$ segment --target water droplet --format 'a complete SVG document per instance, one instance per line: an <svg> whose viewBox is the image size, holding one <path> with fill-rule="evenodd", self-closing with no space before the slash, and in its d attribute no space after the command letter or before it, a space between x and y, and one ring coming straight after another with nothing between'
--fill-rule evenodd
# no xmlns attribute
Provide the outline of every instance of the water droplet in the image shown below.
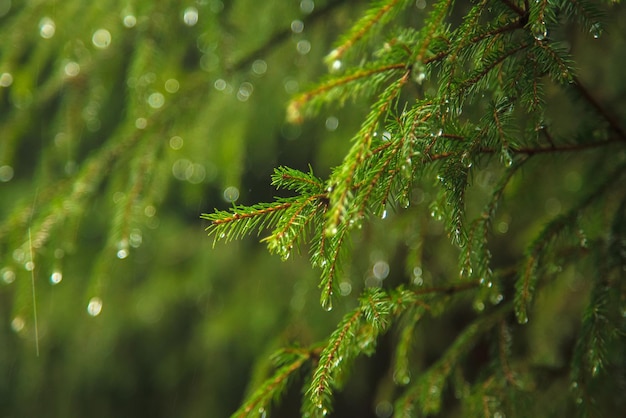
<svg viewBox="0 0 626 418"><path fill-rule="evenodd" d="M228 85L226 81L222 79L217 79L214 83L214 88L219 91L224 91L227 87Z"/></svg>
<svg viewBox="0 0 626 418"><path fill-rule="evenodd" d="M35 263L31 260L30 260L26 262L25 261L24 266L25 270L29 271L33 271L35 268Z"/></svg>
<svg viewBox="0 0 626 418"><path fill-rule="evenodd" d="M98 297L93 297L89 300L88 304L87 309L88 314L93 317L97 316L101 313L103 304L102 300Z"/></svg>
<svg viewBox="0 0 626 418"><path fill-rule="evenodd" d="M473 306L476 311L481 312L485 309L485 305L482 301L478 300L476 300L475 302L474 300Z"/></svg>
<svg viewBox="0 0 626 418"><path fill-rule="evenodd" d="M136 25L137 21L136 17L133 15L130 14L123 17L123 23L125 27L130 28L134 27Z"/></svg>
<svg viewBox="0 0 626 418"><path fill-rule="evenodd" d="M74 61L70 61L64 66L64 70L65 74L69 77L74 77L78 75L80 71L80 65Z"/></svg>
<svg viewBox="0 0 626 418"><path fill-rule="evenodd" d="M509 148L503 148L501 154L501 160L504 164L507 167L511 167L513 163L513 159L508 149Z"/></svg>
<svg viewBox="0 0 626 418"><path fill-rule="evenodd" d="M415 4L418 9L423 10L426 6L427 5L426 0L416 0L416 2Z"/></svg>
<svg viewBox="0 0 626 418"><path fill-rule="evenodd" d="M411 380L410 373L408 370L397 370L393 375L393 379L395 383L401 385L405 385L409 384Z"/></svg>
<svg viewBox="0 0 626 418"><path fill-rule="evenodd" d="M297 50L299 54L304 55L308 54L310 52L311 48L311 43L307 40L301 40L297 42L296 47Z"/></svg>
<svg viewBox="0 0 626 418"><path fill-rule="evenodd" d="M11 328L12 328L14 332L19 332L23 330L25 326L25 322L23 318L20 316L16 316L11 322Z"/></svg>
<svg viewBox="0 0 626 418"><path fill-rule="evenodd" d="M382 260L378 260L374 265L372 269L373 274L376 279L383 280L388 276L390 269L389 265L386 261Z"/></svg>
<svg viewBox="0 0 626 418"><path fill-rule="evenodd" d="M105 29L99 29L94 32L92 38L92 42L97 48L101 49L105 49L109 47L111 43L112 38L110 32Z"/></svg>
<svg viewBox="0 0 626 418"><path fill-rule="evenodd" d="M137 118L135 122L135 125L137 129L145 129L147 126L147 119L142 117L138 118Z"/></svg>
<svg viewBox="0 0 626 418"><path fill-rule="evenodd" d="M518 310L516 313L517 319L519 324L524 324L528 323L528 319L529 321L527 314L525 310Z"/></svg>
<svg viewBox="0 0 626 418"><path fill-rule="evenodd" d="M49 39L53 37L55 33L56 29L56 26L54 21L48 17L44 17L39 21L40 36L45 39Z"/></svg>
<svg viewBox="0 0 626 418"><path fill-rule="evenodd" d="M13 77L10 73L6 72L5 72L0 75L0 87L9 87L13 82Z"/></svg>
<svg viewBox="0 0 626 418"><path fill-rule="evenodd" d="M257 75L262 75L266 73L267 69L267 62L261 59L256 59L252 64L252 71Z"/></svg>
<svg viewBox="0 0 626 418"><path fill-rule="evenodd" d="M471 158L468 152L464 152L462 155L461 160L462 164L467 168L471 168L473 163Z"/></svg>
<svg viewBox="0 0 626 418"><path fill-rule="evenodd" d="M592 376L594 377L598 375L601 369L601 367L597 364L595 364L592 368Z"/></svg>
<svg viewBox="0 0 626 418"><path fill-rule="evenodd" d="M330 226L326 228L325 232L326 236L333 236L337 234L338 230L339 229L335 226Z"/></svg>
<svg viewBox="0 0 626 418"><path fill-rule="evenodd" d="M170 138L169 143L170 148L174 150L179 150L183 147L184 143L184 140L179 136L174 136Z"/></svg>
<svg viewBox="0 0 626 418"><path fill-rule="evenodd" d="M387 214L387 209L383 209L383 210L380 216L382 220L383 219L386 219L388 212Z"/></svg>
<svg viewBox="0 0 626 418"><path fill-rule="evenodd" d="M500 303L504 298L502 294L492 295L491 300L492 304L496 305Z"/></svg>
<svg viewBox="0 0 626 418"><path fill-rule="evenodd" d="M423 64L420 62L416 62L413 66L412 71L412 75L415 82L419 85L421 85L426 78L425 68Z"/></svg>
<svg viewBox="0 0 626 418"><path fill-rule="evenodd" d="M352 286L350 282L344 281L345 282L341 282L339 286L341 296L348 296L352 291Z"/></svg>
<svg viewBox="0 0 626 418"><path fill-rule="evenodd" d="M122 259L124 259L128 257L129 253L128 246L129 244L127 239L122 239L118 244L117 246L118 250L116 254L117 258Z"/></svg>
<svg viewBox="0 0 626 418"><path fill-rule="evenodd" d="M333 60L331 66L331 71L333 72L337 72L341 70L343 65L341 61L342 60Z"/></svg>
<svg viewBox="0 0 626 418"><path fill-rule="evenodd" d="M237 201L240 195L239 189L233 186L229 186L224 190L223 195L224 200L230 203Z"/></svg>
<svg viewBox="0 0 626 418"><path fill-rule="evenodd" d="M62 272L58 270L56 270L51 274L49 279L51 284L55 285L60 283L62 281L63 275L62 277Z"/></svg>
<svg viewBox="0 0 626 418"><path fill-rule="evenodd" d="M541 22L536 22L531 25L531 31L535 39L539 41L543 41L547 36L547 29L544 21Z"/></svg>
<svg viewBox="0 0 626 418"><path fill-rule="evenodd" d="M165 82L164 87L167 92L172 94L178 92L178 91L180 87L180 83L176 79L170 78Z"/></svg>
<svg viewBox="0 0 626 418"><path fill-rule="evenodd" d="M245 82L241 83L236 95L238 100L244 102L248 100L252 94L254 89L254 86L249 82Z"/></svg>
<svg viewBox="0 0 626 418"><path fill-rule="evenodd" d="M159 92L154 92L149 96L147 101L148 101L149 106L155 109L161 108L164 104L165 100L165 98L163 94Z"/></svg>
<svg viewBox="0 0 626 418"><path fill-rule="evenodd" d="M460 277L466 279L471 277L473 273L473 271L472 267L468 266L464 266L461 270L460 273Z"/></svg>
<svg viewBox="0 0 626 418"><path fill-rule="evenodd" d="M377 418L388 418L392 416L393 412L393 405L388 401L380 401L376 406L375 411Z"/></svg>
<svg viewBox="0 0 626 418"><path fill-rule="evenodd" d="M603 31L602 27L600 23L595 23L591 26L590 31L590 32L594 39L598 39L601 35Z"/></svg>
<svg viewBox="0 0 626 418"><path fill-rule="evenodd" d="M302 32L304 29L304 23L300 20L293 20L291 23L291 29L293 33L302 33Z"/></svg>
<svg viewBox="0 0 626 418"><path fill-rule="evenodd" d="M183 22L188 26L193 26L197 24L199 18L198 11L195 7L189 7L184 10L183 15Z"/></svg>
<svg viewBox="0 0 626 418"><path fill-rule="evenodd" d="M13 179L14 174L14 170L11 166L7 165L2 165L4 166L0 166L0 182L8 182Z"/></svg>
<svg viewBox="0 0 626 418"><path fill-rule="evenodd" d="M10 268L5 268L1 270L1 276L3 281L7 284L13 283L15 281L16 275L14 271Z"/></svg>
<svg viewBox="0 0 626 418"><path fill-rule="evenodd" d="M136 248L137 248L142 244L143 240L142 231L137 228L133 228L129 236L129 243L131 247Z"/></svg>
<svg viewBox="0 0 626 418"><path fill-rule="evenodd" d="M333 308L332 299L332 295L329 296L324 298L322 301L321 305L324 310L328 312L332 310Z"/></svg>
<svg viewBox="0 0 626 418"><path fill-rule="evenodd" d="M314 9L315 5L313 0L302 0L300 3L300 9L303 13L307 14L311 13Z"/></svg>
<svg viewBox="0 0 626 418"><path fill-rule="evenodd" d="M337 118L333 116L331 116L327 118L325 122L325 126L328 131L335 131L338 127L339 122Z"/></svg>

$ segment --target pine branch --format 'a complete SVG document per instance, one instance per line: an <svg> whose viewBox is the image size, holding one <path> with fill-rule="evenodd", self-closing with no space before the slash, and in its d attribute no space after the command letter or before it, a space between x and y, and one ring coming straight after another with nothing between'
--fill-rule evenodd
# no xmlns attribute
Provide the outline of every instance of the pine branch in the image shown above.
<svg viewBox="0 0 626 418"><path fill-rule="evenodd" d="M528 322L528 310L534 294L536 285L539 278L539 268L543 260L550 254L549 248L559 236L574 228L581 213L589 206L596 202L598 198L610 190L613 184L625 175L626 166L622 165L608 175L602 184L580 201L565 214L557 217L550 222L543 230L527 250L525 260L516 284L515 309L518 322L523 323Z"/></svg>

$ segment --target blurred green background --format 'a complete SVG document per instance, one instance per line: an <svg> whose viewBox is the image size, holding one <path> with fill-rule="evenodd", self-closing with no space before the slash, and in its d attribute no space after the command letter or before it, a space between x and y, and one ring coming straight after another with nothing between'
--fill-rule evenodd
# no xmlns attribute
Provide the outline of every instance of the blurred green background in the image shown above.
<svg viewBox="0 0 626 418"><path fill-rule="evenodd" d="M322 61L336 39L363 11L367 1L277 0L118 1L0 1L0 417L138 417L226 417L235 410L263 368L253 366L286 343L313 344L329 334L365 283L372 280L372 265L387 266L390 282L432 282L435 276L455 274L457 254L448 247L440 224L429 218L430 185L416 190L411 211L374 222L355 241L353 263L347 267L341 298L331 314L320 309L316 270L311 269L306 253L283 262L269 255L257 237L213 248L199 214L233 205L270 201L277 193L269 184L273 168L281 164L307 171L309 164L321 178L340 162L368 104L354 102L348 110L323 109L317 118L296 126L284 122L288 99L330 71ZM529 218L512 219L506 207L496 228L501 245L494 264L506 265L543 221L558 212L579 192L582 160L571 159L558 176L547 181L543 173L530 176L530 183L543 182ZM615 61L596 62L599 48L580 43L581 73L609 104L624 99L626 85ZM345 392L338 403L353 404L354 417L373 413L376 394L365 382L385 373L386 365L373 362L357 374L355 391L373 402L359 406ZM486 170L475 180L476 206L481 205L495 180ZM445 326L440 336L430 328L432 347L419 349L435 353L450 337ZM580 304L580 273L568 272L572 300ZM602 47L618 52L625 41L618 36ZM558 348L548 346L544 356L558 363ZM402 19L415 23L420 21L420 7ZM416 269L422 259L436 259L428 270ZM553 124L568 124L562 113L554 112ZM624 19L613 27L624 34ZM540 328L533 342L546 339ZM609 78L612 90L598 86ZM298 411L291 400L284 411ZM389 358L383 341L380 358ZM585 71L585 63L595 64L594 71Z"/></svg>

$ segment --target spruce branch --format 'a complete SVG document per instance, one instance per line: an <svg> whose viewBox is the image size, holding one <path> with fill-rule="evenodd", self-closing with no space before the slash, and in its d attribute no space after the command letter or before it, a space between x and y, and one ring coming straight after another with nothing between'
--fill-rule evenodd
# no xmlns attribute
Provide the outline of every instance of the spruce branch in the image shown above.
<svg viewBox="0 0 626 418"><path fill-rule="evenodd" d="M599 197L611 190L612 185L623 178L626 173L626 166L621 165L606 177L603 183L598 186L590 193L582 199L566 213L555 218L546 226L532 244L527 248L525 260L516 283L515 310L518 322L523 323L528 322L528 312L539 277L539 269L543 261L550 253L549 248L559 236L575 228L581 213L589 206L596 202Z"/></svg>
<svg viewBox="0 0 626 418"><path fill-rule="evenodd" d="M495 326L508 314L513 310L513 303L508 303L503 305L486 315L482 315L464 329L436 363L417 379L415 383L410 385L406 392L395 404L395 416L410 416L416 413L415 409L418 405L422 414L433 414L439 412L441 405L441 399L445 384L454 368L461 358L477 341L482 335L490 330Z"/></svg>
<svg viewBox="0 0 626 418"><path fill-rule="evenodd" d="M295 350L282 350L274 356L280 358L283 365L276 370L274 374L265 381L250 397L240 408L231 415L231 418L241 418L262 416L270 407L271 403L277 401L294 375L311 359L311 352L303 349L297 349Z"/></svg>
<svg viewBox="0 0 626 418"><path fill-rule="evenodd" d="M367 87L363 85L358 85L349 90L347 88L360 81L366 79L372 79L373 76L382 75L373 80L368 80L367 88L372 90L393 75L393 72L400 70L406 70L406 63L393 63L380 66L380 64L370 68L360 69L350 72L344 76L339 78L334 77L314 88L302 94L291 100L287 108L287 119L293 123L301 123L304 119L305 109L313 107L320 102L327 103L337 97L343 102L350 96L357 97Z"/></svg>
<svg viewBox="0 0 626 418"><path fill-rule="evenodd" d="M341 169L334 172L330 180L331 187L330 198L330 208L328 214L326 230L329 235L336 233L339 224L344 221L349 222L353 217L355 213L354 209L349 206L352 199L353 185L358 182L355 175L369 153L376 129L380 120L390 109L393 102L400 93L401 88L409 81L410 69L404 75L389 86L385 90L380 96L355 139L356 143L352 147L345 159ZM361 211L357 209L356 215Z"/></svg>
<svg viewBox="0 0 626 418"><path fill-rule="evenodd" d="M516 3L511 0L499 0L503 3L509 8L516 13L521 17L522 17L526 16L527 12L527 11L519 7Z"/></svg>
<svg viewBox="0 0 626 418"><path fill-rule="evenodd" d="M582 83L580 79L574 76L573 79L573 85L594 110L606 120L610 127L619 137L621 141L626 141L626 131L620 124L616 118L603 107L600 103Z"/></svg>
<svg viewBox="0 0 626 418"><path fill-rule="evenodd" d="M380 0L364 13L364 15L341 39L336 47L326 57L325 61L330 64L336 60L340 60L348 50L352 48L355 44L365 37L371 37L373 26L381 25L387 22L403 9L404 9L409 2L408 0Z"/></svg>

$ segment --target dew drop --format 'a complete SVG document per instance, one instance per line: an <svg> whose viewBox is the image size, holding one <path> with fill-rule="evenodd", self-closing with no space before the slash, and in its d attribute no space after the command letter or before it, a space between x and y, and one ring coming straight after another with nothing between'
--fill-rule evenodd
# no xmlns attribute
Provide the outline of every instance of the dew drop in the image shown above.
<svg viewBox="0 0 626 418"><path fill-rule="evenodd" d="M119 242L117 246L118 250L116 254L117 258L122 259L123 259L127 258L129 254L128 245L129 245L128 240L124 239Z"/></svg>
<svg viewBox="0 0 626 418"><path fill-rule="evenodd" d="M339 229L335 226L330 226L325 229L326 236L333 236L337 234L338 230Z"/></svg>
<svg viewBox="0 0 626 418"><path fill-rule="evenodd" d="M242 102L244 102L248 100L252 94L254 89L254 86L249 82L242 82L238 90L236 95L238 100Z"/></svg>
<svg viewBox="0 0 626 418"><path fill-rule="evenodd" d="M0 87L9 87L13 82L13 77L10 73L6 72L0 74Z"/></svg>
<svg viewBox="0 0 626 418"><path fill-rule="evenodd" d="M101 313L103 304L102 300L98 297L92 297L89 301L87 307L87 311L89 315L93 317L97 316Z"/></svg>
<svg viewBox="0 0 626 418"><path fill-rule="evenodd" d="M135 16L133 15L127 15L123 17L123 23L126 28L131 28L135 26L137 22L137 20Z"/></svg>
<svg viewBox="0 0 626 418"><path fill-rule="evenodd" d="M307 40L301 40L297 42L296 48L299 54L304 55L308 54L310 52L311 48L311 43Z"/></svg>
<svg viewBox="0 0 626 418"><path fill-rule="evenodd" d="M325 122L325 126L328 131L334 131L338 128L339 122L337 118L333 116L331 116L327 118Z"/></svg>
<svg viewBox="0 0 626 418"><path fill-rule="evenodd" d="M302 33L302 32L304 29L304 23L300 20L293 20L291 23L291 29L293 33Z"/></svg>
<svg viewBox="0 0 626 418"><path fill-rule="evenodd" d="M378 260L374 265L372 269L373 274L376 279L383 280L388 277L390 270L389 264L386 261L382 260Z"/></svg>
<svg viewBox="0 0 626 418"><path fill-rule="evenodd" d="M136 119L135 124L136 128L141 129L145 129L147 126L147 119L142 117Z"/></svg>
<svg viewBox="0 0 626 418"><path fill-rule="evenodd" d="M40 20L39 24L40 36L45 39L51 39L54 35L56 30L56 26L54 21L48 17L45 17Z"/></svg>
<svg viewBox="0 0 626 418"><path fill-rule="evenodd" d="M100 49L104 49L108 48L110 44L112 39L111 35L109 31L105 29L99 29L94 32L92 38L92 42L96 47Z"/></svg>
<svg viewBox="0 0 626 418"><path fill-rule="evenodd" d="M23 318L20 316L16 316L11 322L11 327L14 332L19 332L23 330L25 326L25 322Z"/></svg>
<svg viewBox="0 0 626 418"><path fill-rule="evenodd" d="M601 23L595 23L591 26L590 31L590 32L594 39L598 39L601 36L602 32L602 26L599 24Z"/></svg>
<svg viewBox="0 0 626 418"><path fill-rule="evenodd" d="M479 300L478 300L473 303L473 305L474 309L479 312L482 312L485 308L485 306L483 302Z"/></svg>
<svg viewBox="0 0 626 418"><path fill-rule="evenodd" d="M302 0L300 3L300 9L303 13L307 14L311 13L314 9L315 5L313 0Z"/></svg>
<svg viewBox="0 0 626 418"><path fill-rule="evenodd" d="M513 159L508 149L507 148L503 148L501 154L501 160L504 164L507 167L511 167L513 163Z"/></svg>
<svg viewBox="0 0 626 418"><path fill-rule="evenodd" d="M321 305L325 311L330 312L333 308L332 299L332 295L331 295L323 299Z"/></svg>
<svg viewBox="0 0 626 418"><path fill-rule="evenodd" d="M547 29L545 23L546 22L536 22L531 25L531 31L535 39L539 41L544 41L547 36Z"/></svg>
<svg viewBox="0 0 626 418"><path fill-rule="evenodd" d="M396 384L402 385L406 385L410 383L411 379L410 372L407 370L398 370L400 371L396 371L393 375L393 379Z"/></svg>
<svg viewBox="0 0 626 418"><path fill-rule="evenodd" d="M387 209L383 209L383 210L380 216L382 220L387 218Z"/></svg>
<svg viewBox="0 0 626 418"><path fill-rule="evenodd" d="M341 61L342 60L334 60L331 65L331 71L333 72L337 72L341 70L343 65Z"/></svg>
<svg viewBox="0 0 626 418"><path fill-rule="evenodd" d="M239 189L233 186L229 186L224 190L223 195L224 200L230 203L234 202L238 200L240 194Z"/></svg>
<svg viewBox="0 0 626 418"><path fill-rule="evenodd" d="M58 270L56 270L51 274L49 279L51 284L55 285L60 283L62 281L63 275L62 277L62 272Z"/></svg>
<svg viewBox="0 0 626 418"><path fill-rule="evenodd" d="M3 281L7 284L13 283L15 281L16 275L14 271L10 268L5 268L1 270L1 276Z"/></svg>
<svg viewBox="0 0 626 418"><path fill-rule="evenodd" d="M520 310L516 313L517 319L519 324L524 324L528 323L528 317L526 312L522 310Z"/></svg>
<svg viewBox="0 0 626 418"><path fill-rule="evenodd" d="M180 83L176 79L170 78L165 83L164 87L167 92L172 94L178 92L178 91L180 87Z"/></svg>
<svg viewBox="0 0 626 418"><path fill-rule="evenodd" d="M74 77L78 75L80 71L80 65L74 61L70 61L64 66L64 70L65 74L69 77Z"/></svg>
<svg viewBox="0 0 626 418"><path fill-rule="evenodd" d="M164 105L165 99L164 95L162 93L158 92L154 92L149 96L147 101L148 101L149 106L155 109L159 109L160 108Z"/></svg>
<svg viewBox="0 0 626 418"><path fill-rule="evenodd" d="M267 62L261 59L256 59L252 64L252 71L257 75L262 75L266 73L267 69Z"/></svg>
<svg viewBox="0 0 626 418"><path fill-rule="evenodd" d="M188 26L193 26L197 24L199 18L198 11L195 7L189 7L184 10L183 15L183 22Z"/></svg>
<svg viewBox="0 0 626 418"><path fill-rule="evenodd" d="M462 164L467 168L471 168L472 166L472 161L470 156L469 153L465 152L462 155L461 160Z"/></svg>
<svg viewBox="0 0 626 418"><path fill-rule="evenodd" d="M2 165L4 166L0 166L0 182L8 182L13 179L14 174L14 168L8 165Z"/></svg>

